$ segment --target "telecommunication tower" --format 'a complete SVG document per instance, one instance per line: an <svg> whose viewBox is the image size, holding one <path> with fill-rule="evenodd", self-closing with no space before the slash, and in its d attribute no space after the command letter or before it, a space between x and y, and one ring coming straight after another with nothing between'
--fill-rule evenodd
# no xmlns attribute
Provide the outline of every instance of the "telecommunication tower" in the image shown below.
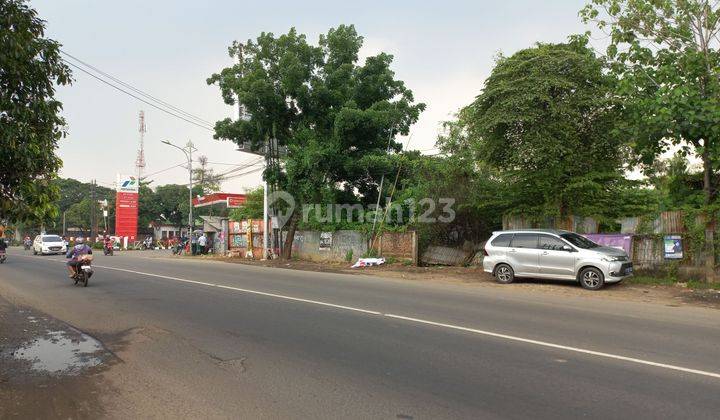
<svg viewBox="0 0 720 420"><path fill-rule="evenodd" d="M139 113L139 125L140 141L136 163L136 173L138 181L139 182L142 176L144 168L146 166L144 154L144 135L146 131L145 118L144 111L141 110Z"/></svg>

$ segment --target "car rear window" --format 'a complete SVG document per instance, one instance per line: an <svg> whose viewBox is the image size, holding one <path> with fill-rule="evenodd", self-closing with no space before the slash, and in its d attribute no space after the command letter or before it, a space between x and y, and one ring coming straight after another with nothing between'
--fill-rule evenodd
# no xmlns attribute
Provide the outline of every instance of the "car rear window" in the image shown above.
<svg viewBox="0 0 720 420"><path fill-rule="evenodd" d="M538 234L533 234L519 233L514 235L513 240L512 238L511 246L517 248L538 248Z"/></svg>
<svg viewBox="0 0 720 420"><path fill-rule="evenodd" d="M43 242L60 242L63 240L58 236L44 236L42 239Z"/></svg>
<svg viewBox="0 0 720 420"><path fill-rule="evenodd" d="M491 243L491 245L495 247L507 247L509 246L513 236L513 234L499 234Z"/></svg>

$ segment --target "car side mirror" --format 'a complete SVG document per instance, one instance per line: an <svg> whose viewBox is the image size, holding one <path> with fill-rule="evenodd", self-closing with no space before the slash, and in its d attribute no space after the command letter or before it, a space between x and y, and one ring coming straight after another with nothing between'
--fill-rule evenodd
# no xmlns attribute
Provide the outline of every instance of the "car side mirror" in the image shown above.
<svg viewBox="0 0 720 420"><path fill-rule="evenodd" d="M562 250L565 251L570 252L574 252L574 249L568 245L563 245Z"/></svg>

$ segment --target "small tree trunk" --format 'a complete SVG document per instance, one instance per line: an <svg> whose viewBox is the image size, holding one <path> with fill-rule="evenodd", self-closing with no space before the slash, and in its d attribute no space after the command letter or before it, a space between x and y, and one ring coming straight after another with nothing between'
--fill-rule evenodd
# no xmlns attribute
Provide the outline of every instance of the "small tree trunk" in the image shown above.
<svg viewBox="0 0 720 420"><path fill-rule="evenodd" d="M714 212L708 208L705 217L705 251L706 255L705 268L705 274L706 282L712 283L715 282L715 261L714 238L715 223L714 218ZM703 169L703 187L705 198L705 204L709 207L713 200L713 194L714 194L712 182L712 163L709 157L709 145L707 139L705 142L702 155Z"/></svg>
<svg viewBox="0 0 720 420"><path fill-rule="evenodd" d="M288 222L288 229L286 237L284 242L284 246L281 255L283 259L287 260L291 259L292 250L292 246L294 239L295 234L299 220L299 214L296 209L291 216Z"/></svg>

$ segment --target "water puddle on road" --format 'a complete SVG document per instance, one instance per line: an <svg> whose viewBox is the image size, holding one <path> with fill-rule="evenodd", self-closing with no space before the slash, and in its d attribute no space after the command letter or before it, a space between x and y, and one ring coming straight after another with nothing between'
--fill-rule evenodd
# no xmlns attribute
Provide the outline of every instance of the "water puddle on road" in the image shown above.
<svg viewBox="0 0 720 420"><path fill-rule="evenodd" d="M45 335L35 339L16 350L13 354L15 358L31 362L33 370L57 374L66 374L71 375L80 373L84 369L99 365L103 360L101 356L104 351L102 344L98 341L87 335L80 333L72 334L66 331L50 331Z"/></svg>

